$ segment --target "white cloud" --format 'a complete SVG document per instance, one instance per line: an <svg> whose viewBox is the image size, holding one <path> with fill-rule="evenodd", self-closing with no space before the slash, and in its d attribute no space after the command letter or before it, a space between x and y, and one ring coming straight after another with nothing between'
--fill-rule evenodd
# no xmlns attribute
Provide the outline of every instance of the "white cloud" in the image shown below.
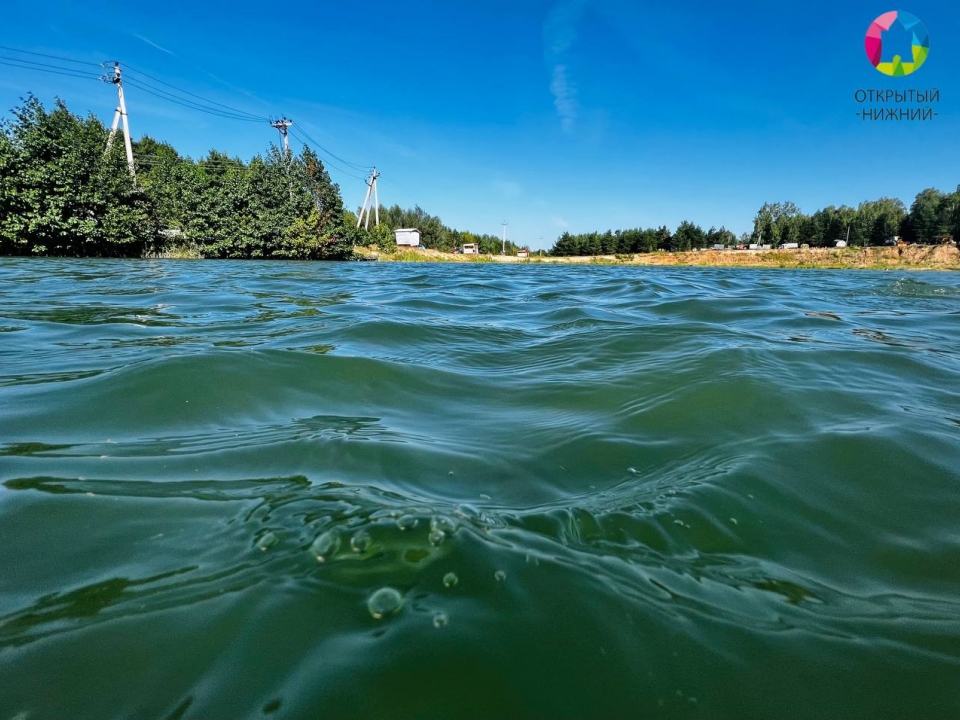
<svg viewBox="0 0 960 720"><path fill-rule="evenodd" d="M566 57L577 36L576 26L586 7L588 0L560 0L551 10L544 24L544 41L547 60L552 69L550 89L563 131L567 133L572 132L578 113L578 107L576 87L569 77Z"/></svg>
<svg viewBox="0 0 960 720"><path fill-rule="evenodd" d="M149 39L136 33L132 33L134 37L162 52L175 57L175 53L161 46Z"/></svg>
<svg viewBox="0 0 960 720"><path fill-rule="evenodd" d="M568 133L572 131L576 119L578 106L576 96L576 89L568 80L565 65L559 64L554 67L553 76L550 86L550 90L554 97L554 104L558 113L563 131Z"/></svg>

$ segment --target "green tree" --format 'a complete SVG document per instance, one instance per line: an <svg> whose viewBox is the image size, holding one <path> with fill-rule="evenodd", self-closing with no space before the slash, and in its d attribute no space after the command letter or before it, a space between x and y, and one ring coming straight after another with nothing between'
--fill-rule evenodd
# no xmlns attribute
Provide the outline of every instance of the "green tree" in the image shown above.
<svg viewBox="0 0 960 720"><path fill-rule="evenodd" d="M69 112L61 100L57 100L53 110L48 112L36 98L31 96L0 127L0 249L7 254L39 254L85 256L140 256L156 237L154 215L149 198L135 187L124 160L121 141L114 143L110 152L105 153L108 132L95 117L81 118Z"/></svg>
<svg viewBox="0 0 960 720"><path fill-rule="evenodd" d="M909 241L921 243L935 243L949 233L951 221L953 201L952 196L933 188L928 188L919 193L911 206L907 221L904 226L905 236Z"/></svg>

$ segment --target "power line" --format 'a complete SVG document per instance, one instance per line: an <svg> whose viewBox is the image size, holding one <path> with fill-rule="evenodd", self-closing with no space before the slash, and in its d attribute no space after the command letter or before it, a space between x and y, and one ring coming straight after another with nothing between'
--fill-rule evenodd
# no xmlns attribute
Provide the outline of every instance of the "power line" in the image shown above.
<svg viewBox="0 0 960 720"><path fill-rule="evenodd" d="M87 74L68 68L64 68L57 66L25 60L0 56L0 64L7 66L18 68L83 79L98 79L99 75L91 73Z"/></svg>
<svg viewBox="0 0 960 720"><path fill-rule="evenodd" d="M208 99L167 82L131 66L126 66L127 71L147 78L176 92L197 99L189 100L157 87L137 77L125 77L126 84L155 97L211 116L246 122L272 122L269 118ZM100 74L86 73L78 69L49 64L21 58L0 55L0 65L81 79L100 79ZM314 147L333 160L327 160L327 165L346 176L366 182L367 179L356 172L366 173L371 167L347 161L321 145L302 128L296 128L292 131L303 143ZM18 49L0 45L0 50L51 59L87 67L97 66L97 63L77 60L62 56Z"/></svg>
<svg viewBox="0 0 960 720"><path fill-rule="evenodd" d="M366 178L340 166L328 159L325 164L343 174L355 179L366 181ZM309 136L306 136L306 140L294 127L291 131L294 136L306 145L312 145L313 143L309 141ZM333 155L325 150L324 151L325 153Z"/></svg>
<svg viewBox="0 0 960 720"><path fill-rule="evenodd" d="M10 47L0 45L0 50L3 50L16 53L32 55L52 59L59 60L63 62L69 62L82 65L89 65L100 66L100 64L88 61L81 61L61 56L22 50Z"/></svg>
<svg viewBox="0 0 960 720"><path fill-rule="evenodd" d="M205 103L225 109L236 115L243 115L258 121L269 121L269 118L242 110L214 101L208 99L190 92L159 79L145 72L131 66L126 65L127 70L143 76L183 94L202 100Z"/></svg>
<svg viewBox="0 0 960 720"><path fill-rule="evenodd" d="M326 149L317 142L300 127L299 131L307 140L312 145L316 147L331 157L346 165L361 171L367 171L373 167L368 165L367 166L361 165L347 161L337 156L330 151Z"/></svg>
<svg viewBox="0 0 960 720"><path fill-rule="evenodd" d="M222 118L246 122L254 122L259 123L266 122L262 119L229 113L225 111L202 105L193 101L178 98L172 94L143 83L142 81L128 79L127 82L130 86L135 87L146 93L175 104Z"/></svg>

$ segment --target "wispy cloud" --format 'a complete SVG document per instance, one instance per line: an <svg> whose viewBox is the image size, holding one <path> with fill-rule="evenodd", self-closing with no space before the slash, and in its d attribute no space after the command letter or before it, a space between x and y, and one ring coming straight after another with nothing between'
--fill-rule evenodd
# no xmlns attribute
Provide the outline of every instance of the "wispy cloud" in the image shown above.
<svg viewBox="0 0 960 720"><path fill-rule="evenodd" d="M161 46L149 39L143 36L136 33L132 33L133 36L145 43L149 45L162 52L175 57L175 53Z"/></svg>
<svg viewBox="0 0 960 720"><path fill-rule="evenodd" d="M558 64L554 66L550 90L554 97L554 103L560 119L561 127L564 132L570 133L573 129L577 114L578 106L576 94L576 89L568 79L565 65Z"/></svg>
<svg viewBox="0 0 960 720"><path fill-rule="evenodd" d="M578 112L578 106L576 87L569 77L567 55L576 38L577 32L577 24L586 8L588 0L559 0L550 11L543 27L546 60L551 68L550 89L563 131L569 133L573 131Z"/></svg>

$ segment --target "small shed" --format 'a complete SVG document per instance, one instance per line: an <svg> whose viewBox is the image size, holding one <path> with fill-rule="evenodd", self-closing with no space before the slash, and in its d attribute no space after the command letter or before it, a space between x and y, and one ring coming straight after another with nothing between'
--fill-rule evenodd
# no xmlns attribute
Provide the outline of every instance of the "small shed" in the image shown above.
<svg viewBox="0 0 960 720"><path fill-rule="evenodd" d="M462 248L462 254L478 254L478 245L473 243L465 243Z"/></svg>
<svg viewBox="0 0 960 720"><path fill-rule="evenodd" d="M529 254L528 250L526 249L519 249L517 253L517 258L522 259L528 258Z"/></svg>
<svg viewBox="0 0 960 720"><path fill-rule="evenodd" d="M420 245L421 232L415 228L409 228L405 229L395 229L395 237L397 245L400 246L419 247Z"/></svg>

